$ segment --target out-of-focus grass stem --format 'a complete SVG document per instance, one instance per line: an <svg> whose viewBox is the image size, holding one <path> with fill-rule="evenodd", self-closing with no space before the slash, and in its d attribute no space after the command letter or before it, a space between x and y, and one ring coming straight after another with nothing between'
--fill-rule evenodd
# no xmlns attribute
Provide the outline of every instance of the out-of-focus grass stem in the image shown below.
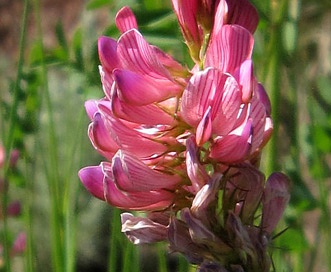
<svg viewBox="0 0 331 272"><path fill-rule="evenodd" d="M29 10L29 0L24 0L24 6L21 27L20 35L19 52L19 56L18 61L16 78L13 90L13 98L12 105L10 109L9 121L8 134L7 132L4 145L5 151L7 158L5 162L4 171L4 188L8 188L8 182L10 154L13 146L14 140L14 133L16 126L17 121L16 116L19 101L20 83L22 78L22 74L24 61L24 55L26 40L27 25L27 21ZM3 255L5 264L5 268L7 272L11 272L10 249L8 231L7 211L8 201L8 190L5 189L3 193L2 199L3 229L3 239L2 243L3 249Z"/></svg>
<svg viewBox="0 0 331 272"><path fill-rule="evenodd" d="M47 112L48 116L48 139L49 141L48 146L49 150L45 165L49 165L47 172L47 177L49 184L49 194L51 206L50 215L51 248L51 254L54 271L59 272L65 271L64 268L63 232L61 228L63 220L62 211L62 205L59 192L60 184L59 172L58 149L57 151L58 144L56 136L54 117L54 113L48 85L48 73L45 61L44 52L41 16L39 0L34 0L34 11L35 11L38 33L38 41L41 53L40 62L41 67L42 87L44 92Z"/></svg>

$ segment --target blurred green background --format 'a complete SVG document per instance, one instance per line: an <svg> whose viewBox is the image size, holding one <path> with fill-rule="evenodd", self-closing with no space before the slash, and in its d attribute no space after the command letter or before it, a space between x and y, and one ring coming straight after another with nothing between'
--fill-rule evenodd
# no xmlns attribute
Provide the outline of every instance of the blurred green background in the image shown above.
<svg viewBox="0 0 331 272"><path fill-rule="evenodd" d="M2 206L12 200L20 200L22 207L21 215L16 218L1 218L1 243L10 247L18 231L24 231L28 238L25 253L15 257L7 256L5 251L1 250L0 271L111 271L194 271L183 258L173 254L168 255L165 244L137 247L132 246L120 231L119 211L90 196L81 185L77 176L78 170L85 166L98 164L102 159L94 150L87 137L88 120L84 108L84 101L91 98L100 99L103 95L98 71L97 38L101 35L108 35L118 39L119 34L114 24L115 13L124 5L129 5L136 14L140 30L149 42L160 47L191 68L192 64L171 7L171 1L151 0L92 0L88 1L76 0L25 0L1 0L0 6L0 141L8 154L15 148L21 152L16 168L1 168L1 176L5 176L8 189L1 192ZM254 67L257 78L262 82L271 97L275 132L262 157L262 168L267 175L273 171L283 171L292 179L291 200L283 220L279 225L272 249L275 271L331 271L331 197L331 151L331 0L291 0L267 1L252 0L260 15L260 24L255 34Z"/></svg>

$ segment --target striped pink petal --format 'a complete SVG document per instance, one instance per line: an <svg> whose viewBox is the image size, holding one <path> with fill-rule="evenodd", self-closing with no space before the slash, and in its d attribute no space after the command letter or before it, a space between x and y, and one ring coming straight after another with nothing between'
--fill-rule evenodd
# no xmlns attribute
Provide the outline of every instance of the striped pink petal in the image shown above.
<svg viewBox="0 0 331 272"><path fill-rule="evenodd" d="M232 73L246 60L251 58L253 48L254 40L252 35L249 31L242 27L238 25L224 25L217 34L215 33L207 50L206 54L205 67L215 67L219 69L223 72L227 72Z"/></svg>
<svg viewBox="0 0 331 272"><path fill-rule="evenodd" d="M154 141L146 137L142 136L142 134L128 126L118 119L109 114L109 110L102 105L100 105L100 112L104 115L105 119L105 127L110 131L111 136L121 149L125 150L141 158L145 158L164 153L167 149L167 147L160 143Z"/></svg>
<svg viewBox="0 0 331 272"><path fill-rule="evenodd" d="M180 183L181 179L179 176L166 174L152 169L146 165L140 160L136 157L124 151L119 150L113 158L112 161L112 166L111 170L113 174L114 181L119 189L124 191L131 192L153 191L162 189L173 190Z"/></svg>
<svg viewBox="0 0 331 272"><path fill-rule="evenodd" d="M116 69L113 73L118 89L119 98L124 101L130 104L140 106L145 105L156 102L162 101L167 99L178 94L181 89L178 85L166 79L156 79L149 76L136 73L128 70Z"/></svg>
<svg viewBox="0 0 331 272"><path fill-rule="evenodd" d="M81 181L85 188L94 196L100 199L105 201L103 183L104 175L100 166L90 166L81 169L78 174Z"/></svg>
<svg viewBox="0 0 331 272"><path fill-rule="evenodd" d="M150 45L136 29L131 29L123 34L118 41L118 46L117 51L121 59L122 68L144 75L148 75L155 78L167 78L171 81L171 77L168 71L167 71L156 57L154 48Z"/></svg>
<svg viewBox="0 0 331 272"><path fill-rule="evenodd" d="M241 161L243 161L248 154L250 149L251 145L250 141L252 132L252 121L248 120L241 132L238 132L238 134L230 134L216 140L214 145L211 147L210 157L215 159L221 162L228 163L235 163Z"/></svg>
<svg viewBox="0 0 331 272"><path fill-rule="evenodd" d="M251 59L244 61L236 71L235 70L234 76L239 84L241 88L242 94L242 99L243 103L248 103L250 100L252 96L253 90L257 84L253 73L253 63Z"/></svg>
<svg viewBox="0 0 331 272"><path fill-rule="evenodd" d="M123 33L131 29L138 29L138 25L135 16L132 11L129 7L126 6L121 9L118 12L115 18L115 22L117 27L120 31L122 33Z"/></svg>
<svg viewBox="0 0 331 272"><path fill-rule="evenodd" d="M197 127L196 134L196 142L198 146L201 146L208 141L212 134L212 128L211 111L211 107L209 106L206 111L203 117Z"/></svg>
<svg viewBox="0 0 331 272"><path fill-rule="evenodd" d="M173 203L174 199L174 194L170 192L162 190L158 191L140 192L124 192L118 189L113 180L109 177L105 176L104 179L104 183L105 199L110 205L115 206L122 209L131 210L142 210L146 211L153 210L160 210L164 209L168 207Z"/></svg>

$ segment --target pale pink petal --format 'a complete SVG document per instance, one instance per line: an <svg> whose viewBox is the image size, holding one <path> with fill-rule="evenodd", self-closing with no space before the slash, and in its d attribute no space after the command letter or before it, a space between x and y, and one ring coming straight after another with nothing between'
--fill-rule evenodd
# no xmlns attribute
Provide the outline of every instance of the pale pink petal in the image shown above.
<svg viewBox="0 0 331 272"><path fill-rule="evenodd" d="M241 88L242 94L242 99L243 103L248 103L250 100L252 96L253 90L256 85L256 81L254 77L253 70L253 63L251 59L244 61L236 71L235 70L234 76L239 84Z"/></svg>
<svg viewBox="0 0 331 272"><path fill-rule="evenodd" d="M217 34L215 33L207 50L206 54L205 67L215 67L219 69L223 72L227 72L232 73L246 60L251 58L253 48L254 40L252 35L249 31L242 27L238 25L224 25Z"/></svg>
<svg viewBox="0 0 331 272"><path fill-rule="evenodd" d="M119 30L123 33L131 29L138 29L138 25L135 16L132 11L129 7L126 6L121 9L118 12L115 18L116 25Z"/></svg>
<svg viewBox="0 0 331 272"><path fill-rule="evenodd" d="M0 143L0 168L4 165L5 157L5 151L2 145Z"/></svg>
<svg viewBox="0 0 331 272"><path fill-rule="evenodd" d="M240 134L230 134L216 140L214 144L211 149L210 157L222 162L227 163L233 163L241 161L245 159L248 154L250 150L251 145L250 141L252 132L252 121L248 120Z"/></svg>
<svg viewBox="0 0 331 272"><path fill-rule="evenodd" d="M211 35L214 35L214 33L219 33L219 32L223 25L227 23L226 20L228 12L228 8L227 1L225 0L220 0L217 6L217 7L214 18L214 23L212 32L213 34Z"/></svg>
<svg viewBox="0 0 331 272"><path fill-rule="evenodd" d="M196 136L196 142L198 146L201 146L208 141L212 134L212 130L211 111L211 107L209 106L206 111L203 117L197 127Z"/></svg>
<svg viewBox="0 0 331 272"><path fill-rule="evenodd" d="M88 167L82 168L78 173L78 175L85 188L94 196L100 199L105 201L103 183L104 175L100 166L90 166Z"/></svg>
<svg viewBox="0 0 331 272"><path fill-rule="evenodd" d="M264 105L256 98L258 97L253 97L251 103L251 108L250 117L253 121L253 127L252 148L252 152L259 148L263 140L265 131L266 113Z"/></svg>
<svg viewBox="0 0 331 272"><path fill-rule="evenodd" d="M199 150L197 145L196 144L196 140L194 136L192 136L186 140L186 165L188 177L189 177L192 184L192 190L195 194L196 193L206 184L209 178L204 168L201 164L199 160L198 154Z"/></svg>
<svg viewBox="0 0 331 272"><path fill-rule="evenodd" d="M101 63L104 70L110 73L111 73L113 69L121 67L120 65L120 61L117 55L117 41L113 39L108 37L103 36L98 39L98 48L99 58Z"/></svg>
<svg viewBox="0 0 331 272"><path fill-rule="evenodd" d="M140 192L129 192L131 193L121 191L117 188L112 179L106 176L104 178L104 188L106 201L111 205L122 209L133 210L145 210L143 211L152 210L160 210L164 209L168 207L173 203L174 199L174 194L170 192L162 190L158 191Z"/></svg>
<svg viewBox="0 0 331 272"><path fill-rule="evenodd" d="M17 236L14 242L11 250L11 254L14 255L20 254L24 252L26 248L26 234L24 232L20 232Z"/></svg>
<svg viewBox="0 0 331 272"><path fill-rule="evenodd" d="M268 179L266 183L262 201L263 206L262 209L262 217L261 226L264 231L270 234L273 231L281 217L289 201L290 197L289 189L290 185L290 181L286 175L277 172L272 174Z"/></svg>
<svg viewBox="0 0 331 272"><path fill-rule="evenodd" d="M147 218L141 217L136 217L129 213L122 213L121 216L122 227L121 231L125 234L132 243L137 245L138 244L152 243L162 241L167 239L167 234L168 230L167 226L157 223Z"/></svg>
<svg viewBox="0 0 331 272"><path fill-rule="evenodd" d="M112 76L112 73L110 72L105 71L101 65L99 67L100 78L101 76L102 87L105 95L110 101L111 92L112 94L115 85L116 85Z"/></svg>
<svg viewBox="0 0 331 272"><path fill-rule="evenodd" d="M130 192L134 192L151 191L163 189L174 190L177 185L181 182L180 176L167 174L152 169L143 163L142 161L126 152L119 150L113 158L112 161L112 166L111 170L113 174L113 178L118 188L124 191Z"/></svg>
<svg viewBox="0 0 331 272"><path fill-rule="evenodd" d="M145 105L165 100L172 96L176 96L181 89L178 85L166 79L156 79L149 76L139 74L128 70L116 69L113 73L118 89L119 98L127 103L134 105L139 106Z"/></svg>
<svg viewBox="0 0 331 272"><path fill-rule="evenodd" d="M170 80L172 79L168 71L163 66L157 58L154 48L150 45L136 29L133 29L126 32L122 35L118 41L118 53L121 59L122 68L144 75L148 75L155 78L166 78Z"/></svg>
<svg viewBox="0 0 331 272"><path fill-rule="evenodd" d="M97 104L97 100L87 100L84 105L85 107L85 109L89 118L91 119L89 120L93 120L94 115L98 110Z"/></svg>

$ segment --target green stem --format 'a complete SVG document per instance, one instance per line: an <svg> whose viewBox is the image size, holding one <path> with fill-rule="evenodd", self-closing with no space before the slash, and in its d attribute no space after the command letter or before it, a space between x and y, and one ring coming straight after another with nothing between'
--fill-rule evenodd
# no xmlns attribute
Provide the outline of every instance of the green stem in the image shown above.
<svg viewBox="0 0 331 272"><path fill-rule="evenodd" d="M49 157L45 160L49 163L48 172L46 169L49 184L49 188L51 207L51 215L50 219L51 237L52 259L54 270L60 272L64 271L63 240L63 232L61 227L63 222L61 200L59 192L60 185L61 186L58 169L58 154L57 149L58 145L56 137L55 128L54 115L48 84L48 74L45 62L42 30L41 25L41 17L39 0L34 0L34 6L38 31L38 40L41 53L40 61L41 63L42 86L45 93L46 105L48 116L48 122L49 126L48 130L49 144L48 142ZM47 167L45 162L45 164L45 170Z"/></svg>
<svg viewBox="0 0 331 272"><path fill-rule="evenodd" d="M19 53L17 72L16 78L13 90L13 102L10 110L9 121L9 125L7 137L4 148L5 148L5 153L7 157L4 168L4 188L6 188L8 188L9 184L8 176L10 171L9 166L10 155L15 138L14 139L14 134L16 126L16 116L19 100L20 84L22 77L22 73L24 61L24 51L25 47L26 39L27 20L29 11L29 1L25 0L22 20L20 36ZM9 230L7 218L8 195L8 191L9 190L5 189L3 193L2 200L3 227L3 239L2 243L5 268L7 272L11 271L10 251L9 238Z"/></svg>

